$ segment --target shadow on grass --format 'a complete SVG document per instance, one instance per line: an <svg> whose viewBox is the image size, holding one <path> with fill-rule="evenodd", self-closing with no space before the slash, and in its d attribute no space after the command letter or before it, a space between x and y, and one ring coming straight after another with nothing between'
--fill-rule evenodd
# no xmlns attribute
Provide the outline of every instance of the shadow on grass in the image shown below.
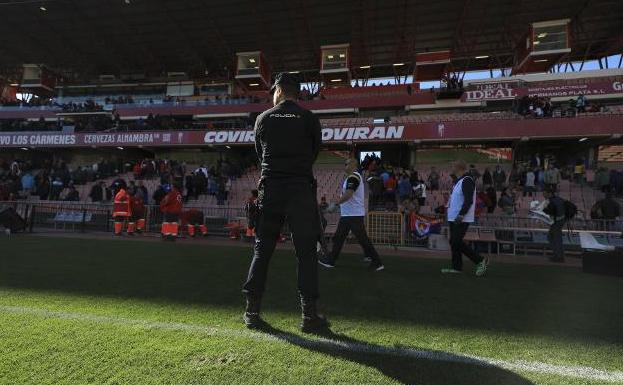
<svg viewBox="0 0 623 385"><path fill-rule="evenodd" d="M588 343L595 340L610 343L623 343L618 320L623 314L620 307L612 306L623 288L623 280L584 275L572 269L515 265L493 265L484 280L467 273L472 266L467 264L464 276L440 276L439 269L446 261L389 257L385 259L386 271L376 274L367 272L360 256L344 255L335 269L320 271L321 305L328 314L380 324L400 322L409 325L432 325L467 330L504 332L567 338ZM244 306L240 287L246 277L251 255L251 248L199 245L184 241L173 243L50 238L25 236L0 237L0 287L29 289L89 295L196 304L218 307ZM289 312L297 308L296 261L291 251L277 251L272 258L264 304L266 309Z"/></svg>
<svg viewBox="0 0 623 385"><path fill-rule="evenodd" d="M418 350L398 347L394 348L376 345L354 339L342 334L336 334L329 330L318 334L313 338L309 338L278 329L268 326L261 331L278 339L306 350L349 361L376 369L386 376L406 385L501 385L533 385L532 382L511 371L491 365L486 362L468 357L445 352L428 350Z"/></svg>

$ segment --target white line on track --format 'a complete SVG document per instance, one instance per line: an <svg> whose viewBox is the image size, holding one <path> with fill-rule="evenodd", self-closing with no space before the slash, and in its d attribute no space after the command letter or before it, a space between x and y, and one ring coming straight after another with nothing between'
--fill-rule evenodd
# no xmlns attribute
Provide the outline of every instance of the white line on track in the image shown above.
<svg viewBox="0 0 623 385"><path fill-rule="evenodd" d="M461 363L484 367L497 367L516 372L530 372L608 382L623 382L623 371L610 371L582 366L568 366L548 364L543 362L517 361L507 361L462 354L422 350L403 347L391 347L317 337L307 338L297 335L281 333L269 334L244 330L239 330L184 323L154 321L92 314L55 311L38 308L0 305L0 312L38 316L40 317L107 324L114 324L126 326L135 326L151 329L197 333L220 337L228 337L277 342L286 342L303 347L314 348L322 348L330 350L404 357L442 362Z"/></svg>

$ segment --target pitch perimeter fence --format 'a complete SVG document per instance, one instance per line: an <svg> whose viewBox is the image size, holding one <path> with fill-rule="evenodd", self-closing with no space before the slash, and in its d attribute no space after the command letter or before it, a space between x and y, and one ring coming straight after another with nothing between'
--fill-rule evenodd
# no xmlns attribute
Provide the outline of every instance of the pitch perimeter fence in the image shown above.
<svg viewBox="0 0 623 385"><path fill-rule="evenodd" d="M112 204L56 201L14 201L12 202L0 202L0 211L10 207L26 220L28 231L52 230L70 232L112 232ZM478 218L466 237L467 241L488 244L489 253L494 249L490 246L495 245L495 251L529 249L533 246L544 249L548 248L547 233L548 225L539 219L499 215L486 215ZM393 212L375 211L368 214L366 220L367 231L372 242L377 245L414 247L447 248L447 225L442 218L430 218L440 220L435 234L420 235L411 228L409 218L401 213ZM203 212L205 222L208 227L210 235L238 237L243 234L246 227L246 216L243 209L235 207L190 205L185 206L184 210L195 209ZM623 220L588 220L577 218L570 222L565 242L568 247L579 247L579 235L574 231L589 231L602 243L623 247ZM145 207L146 233L159 233L162 216L158 206L150 205ZM328 230L324 235L330 237L339 219L339 214L327 214ZM284 235L290 233L286 224L283 230Z"/></svg>

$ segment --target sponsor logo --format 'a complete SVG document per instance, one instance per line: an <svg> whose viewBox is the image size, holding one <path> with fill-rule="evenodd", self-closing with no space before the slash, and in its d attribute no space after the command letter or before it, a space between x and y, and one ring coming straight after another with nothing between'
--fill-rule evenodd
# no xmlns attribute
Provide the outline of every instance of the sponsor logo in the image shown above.
<svg viewBox="0 0 623 385"><path fill-rule="evenodd" d="M514 89L503 87L505 88L485 89L481 90L465 91L465 100L470 101L479 100L502 99L511 99L517 96Z"/></svg>
<svg viewBox="0 0 623 385"><path fill-rule="evenodd" d="M204 143L252 143L255 139L254 135L254 131L241 131L230 130L226 131L209 131L205 134L204 139Z"/></svg>
<svg viewBox="0 0 623 385"><path fill-rule="evenodd" d="M404 126L390 126L386 127L360 127L338 128L322 128L322 141L340 141L363 140L388 139L402 139L404 131ZM204 139L204 143L214 144L235 143L253 143L255 139L253 131L241 131L229 130L227 131L210 131L205 134Z"/></svg>
<svg viewBox="0 0 623 385"><path fill-rule="evenodd" d="M155 143L154 134L150 133L128 133L126 134L88 134L84 135L84 144L89 144L93 145L102 144L114 144Z"/></svg>
<svg viewBox="0 0 623 385"><path fill-rule="evenodd" d="M23 135L6 135L0 136L0 145L11 146L23 146L27 145L32 146L65 145L72 145L76 144L76 135L60 134L39 134L31 135L25 134Z"/></svg>
<svg viewBox="0 0 623 385"><path fill-rule="evenodd" d="M616 81L612 83L612 88L616 91L623 91L623 83L621 82Z"/></svg>

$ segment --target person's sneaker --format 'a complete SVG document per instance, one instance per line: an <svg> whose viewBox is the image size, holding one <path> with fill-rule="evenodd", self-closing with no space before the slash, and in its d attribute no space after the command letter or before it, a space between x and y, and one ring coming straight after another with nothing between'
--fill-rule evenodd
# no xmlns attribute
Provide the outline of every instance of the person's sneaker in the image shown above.
<svg viewBox="0 0 623 385"><path fill-rule="evenodd" d="M252 329L258 329L265 328L268 324L261 318L259 313L253 313L245 312L243 315L243 320L247 328Z"/></svg>
<svg viewBox="0 0 623 385"><path fill-rule="evenodd" d="M475 275L478 276L482 276L486 273L488 264L488 259L486 258L484 258L481 262L476 265Z"/></svg>
<svg viewBox="0 0 623 385"><path fill-rule="evenodd" d="M364 257L363 260L363 262L369 263L372 262L372 258L368 257Z"/></svg>
<svg viewBox="0 0 623 385"><path fill-rule="evenodd" d="M313 333L327 330L329 328L330 324L325 316L320 315L316 315L312 317L304 317L300 326L302 332L307 333Z"/></svg>
<svg viewBox="0 0 623 385"><path fill-rule="evenodd" d="M377 272L379 272L385 269L385 268L382 262L378 261L372 261L369 265L369 270Z"/></svg>
<svg viewBox="0 0 623 385"><path fill-rule="evenodd" d="M455 268L442 268L441 271L441 273L446 274L462 274L462 271L454 269Z"/></svg>
<svg viewBox="0 0 623 385"><path fill-rule="evenodd" d="M321 254L318 258L318 263L324 267L329 268L334 268L335 266L335 260L334 260L325 254Z"/></svg>

